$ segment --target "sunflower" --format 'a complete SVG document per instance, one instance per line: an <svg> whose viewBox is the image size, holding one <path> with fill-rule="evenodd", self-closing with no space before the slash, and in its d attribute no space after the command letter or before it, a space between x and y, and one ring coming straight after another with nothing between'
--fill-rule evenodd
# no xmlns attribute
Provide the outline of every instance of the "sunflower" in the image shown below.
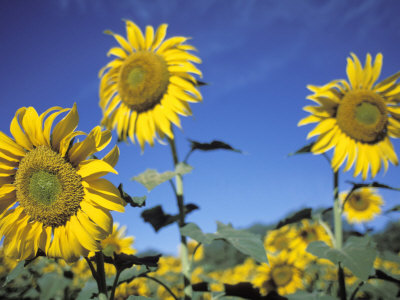
<svg viewBox="0 0 400 300"><path fill-rule="evenodd" d="M80 131L75 131L79 120L76 105L71 109L52 107L39 116L34 107L20 108L11 122L10 129L13 139L0 132L0 237L4 236L3 246L6 255L21 260L33 258L40 250L49 257L62 258L69 262L78 260L80 256L87 256L90 251L99 251L101 247L100 241L111 233L113 220L109 210L124 212L124 203L117 188L109 181L100 177L110 172L117 173L114 168L120 151L115 147L102 159L85 159L107 146L112 138L109 130L102 131L98 125L80 142L73 143L74 138L85 133ZM56 117L65 112L69 113L51 130Z"/></svg>
<svg viewBox="0 0 400 300"><path fill-rule="evenodd" d="M341 193L340 196L342 203L344 202L343 210L349 223L360 223L370 221L377 215L381 213L381 207L383 206L384 202L382 198L375 189L364 187L352 192L346 201L345 200L348 194L348 192Z"/></svg>
<svg viewBox="0 0 400 300"><path fill-rule="evenodd" d="M319 124L308 134L307 138L319 135L311 150L314 154L321 154L334 147L335 148L331 163L332 168L336 172L347 160L344 171L348 171L355 164L354 173L355 178L361 173L364 181L367 177L370 169L371 179L380 171L382 163L387 171L389 160L393 165L398 165L398 160L389 137L400 138L400 108L398 104L400 100L400 86L396 82L400 75L400 71L377 84L375 84L380 74L383 57L381 53L377 54L374 63L371 62L371 55L367 54L364 69L355 54L351 53L347 61L347 74L349 82L345 80L335 80L323 86L317 86L309 85L308 88L315 93L306 97L320 106L307 106L303 109L311 114L299 122L298 126L313 123Z"/></svg>
<svg viewBox="0 0 400 300"><path fill-rule="evenodd" d="M272 230L268 232L264 240L264 246L267 251L272 252L278 252L284 250L289 250L289 248L291 240L295 238L295 230L288 224L278 229Z"/></svg>
<svg viewBox="0 0 400 300"><path fill-rule="evenodd" d="M134 241L134 237L130 236L126 237L126 226L119 227L118 223L113 224L113 231L108 237L101 241L102 250L105 255L112 256L114 252L118 254L122 253L129 254L135 254L136 250L131 247Z"/></svg>
<svg viewBox="0 0 400 300"><path fill-rule="evenodd" d="M257 267L256 275L252 281L255 287L259 288L261 293L265 295L271 291L276 290L281 295L285 295L293 293L298 289L302 289L304 285L302 279L304 269L304 265L299 265L296 260L296 256L284 250L276 256L268 256L269 261L269 265L263 264Z"/></svg>
<svg viewBox="0 0 400 300"><path fill-rule="evenodd" d="M324 228L320 223L316 222L311 222L307 219L303 219L300 223L296 233L296 238L293 239L290 244L290 248L295 249L298 251L302 251L306 249L309 243L316 241L324 241L327 245L332 245L332 241L328 234Z"/></svg>
<svg viewBox="0 0 400 300"><path fill-rule="evenodd" d="M202 96L196 87L197 81L192 74L202 77L202 73L192 63L202 63L199 58L187 51L197 50L192 46L185 43L189 38L178 36L164 40L168 24L161 24L154 34L153 26L146 26L145 36L138 26L127 19L126 24L127 39L110 31L105 31L116 39L120 47L114 47L109 50L108 55L117 57L100 70L99 75L101 79L99 91L100 99L99 104L103 111L102 124L111 129L116 129L120 140L126 140L128 136L133 143L135 142L135 135L143 151L145 141L153 146L154 140L158 136L162 139L166 136L173 139L173 134L171 126L171 122L180 127L179 115L187 116L193 114L188 103L202 101Z"/></svg>

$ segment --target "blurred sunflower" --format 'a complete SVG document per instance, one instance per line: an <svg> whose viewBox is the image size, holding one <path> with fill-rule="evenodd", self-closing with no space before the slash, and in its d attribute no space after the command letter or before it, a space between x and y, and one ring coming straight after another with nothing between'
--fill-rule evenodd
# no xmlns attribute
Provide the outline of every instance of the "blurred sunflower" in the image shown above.
<svg viewBox="0 0 400 300"><path fill-rule="evenodd" d="M302 279L304 267L303 265L299 265L296 260L296 256L284 250L276 256L268 256L269 261L269 265L265 264L260 265L257 269L256 274L252 282L253 282L254 286L259 288L261 293L265 295L275 289L280 295L285 295L293 293L297 290L303 288L303 283Z"/></svg>
<svg viewBox="0 0 400 300"><path fill-rule="evenodd" d="M332 245L331 239L322 225L317 222L311 222L307 219L303 219L300 223L296 233L296 238L293 239L290 244L292 249L296 249L296 251L304 251L307 247L310 242L317 241L324 241L327 245Z"/></svg>
<svg viewBox="0 0 400 300"><path fill-rule="evenodd" d="M282 227L281 228L269 231L265 237L264 242L264 246L267 251L272 252L278 252L284 250L289 250L290 243L295 237L295 229L293 229L291 225L286 225Z"/></svg>
<svg viewBox="0 0 400 300"><path fill-rule="evenodd" d="M348 199L344 202L349 192L340 193L340 200L344 203L343 212L345 213L347 221L350 223L360 223L370 221L377 215L381 213L381 207L383 206L384 202L382 198L375 189L365 187L356 190L351 193Z"/></svg>
<svg viewBox="0 0 400 300"><path fill-rule="evenodd" d="M188 102L198 102L203 99L196 87L197 81L191 74L203 75L192 63L201 63L200 59L187 51L197 50L192 46L185 43L189 38L179 36L170 38L164 41L168 24L161 24L154 34L153 26L146 26L145 36L138 26L128 19L126 23L127 39L110 31L105 31L114 37L121 47L112 47L108 52L108 56L113 55L117 57L100 70L99 75L101 79L99 92L100 96L100 106L103 111L102 124L111 129L116 128L120 140L126 140L128 136L133 143L136 137L142 149L146 141L152 146L157 135L162 139L166 136L173 139L173 133L171 129L171 122L180 127L180 121L177 114L185 116L191 115L191 110Z"/></svg>
<svg viewBox="0 0 400 300"><path fill-rule="evenodd" d="M14 140L0 131L0 236L4 236L3 246L6 255L21 260L33 258L40 248L48 257L62 258L69 262L77 260L81 256L87 256L90 251L97 251L101 249L100 241L111 233L113 220L109 210L124 212L124 203L117 188L108 180L100 178L110 172L117 173L114 168L118 158L118 148L114 147L103 159L85 159L89 156L106 147L112 138L109 130L103 131L97 125L82 142L73 143L73 138L86 133L75 130L79 119L75 104L72 109L63 109L59 107L50 108L39 116L33 107L23 107L17 111L11 123L10 130ZM68 114L50 130L56 117L68 111Z"/></svg>
<svg viewBox="0 0 400 300"><path fill-rule="evenodd" d="M398 104L400 100L400 86L396 82L400 75L400 71L375 85L381 71L383 57L381 53L377 54L373 65L370 53L367 54L364 69L355 54L351 53L352 58L347 58L347 74L349 82L345 80L335 80L323 86L317 86L309 85L308 87L314 94L307 96L319 106L307 106L303 109L311 114L299 122L298 126L313 123L319 124L308 134L307 138L319 135L311 150L315 154L321 154L335 147L331 163L332 168L336 172L348 159L343 171L348 171L355 163L354 176L358 176L361 171L364 181L367 177L369 169L373 179L381 168L382 163L387 171L389 161L397 166L398 160L389 137L400 138L400 108Z"/></svg>
<svg viewBox="0 0 400 300"><path fill-rule="evenodd" d="M134 241L134 237L130 236L126 237L126 226L119 227L118 223L113 224L113 230L111 234L106 238L101 241L102 251L106 256L112 256L114 252L118 254L122 253L129 254L135 254L136 250L131 247Z"/></svg>

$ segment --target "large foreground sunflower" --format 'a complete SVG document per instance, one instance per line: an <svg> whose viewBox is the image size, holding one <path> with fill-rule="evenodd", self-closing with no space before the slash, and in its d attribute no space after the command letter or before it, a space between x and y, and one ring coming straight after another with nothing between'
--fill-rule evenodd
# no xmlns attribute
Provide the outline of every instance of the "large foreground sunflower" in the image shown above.
<svg viewBox="0 0 400 300"><path fill-rule="evenodd" d="M350 223L360 223L370 221L377 215L381 213L381 207L383 206L384 202L381 196L377 193L375 189L365 187L356 190L352 192L345 202L348 192L341 193L340 196L342 203L344 202L343 212L345 213L347 221Z"/></svg>
<svg viewBox="0 0 400 300"><path fill-rule="evenodd" d="M117 34L106 31L114 37L121 47L114 47L109 50L108 56L113 55L117 57L98 72L101 79L99 92L100 98L100 106L103 111L102 124L111 129L116 128L120 140L126 140L128 136L134 143L136 137L142 149L145 142L154 145L154 138L167 136L172 139L173 135L171 128L171 122L180 127L180 122L178 114L186 116L191 115L190 102L198 102L202 100L201 93L196 89L197 81L191 74L203 75L191 62L201 63L199 58L188 52L196 48L185 43L189 38L179 36L170 38L164 41L168 24L161 24L155 32L152 26L146 26L145 36L136 24L128 20L126 24L127 39Z"/></svg>
<svg viewBox="0 0 400 300"><path fill-rule="evenodd" d="M97 251L101 249L100 241L108 236L112 231L112 217L109 210L124 212L124 204L117 189L108 180L99 178L110 172L115 173L114 167L118 159L118 148L114 147L103 159L85 159L103 148L112 140L110 131L102 131L98 125L80 142L73 143L74 138L85 133L76 130L79 118L75 104L72 109L63 109L59 107L50 108L39 116L33 107L23 107L17 111L11 123L10 129L13 139L0 132L0 237L4 236L3 246L6 255L21 260L33 258L40 250L50 257L62 258L69 262L77 260L81 256L87 256L90 251ZM69 113L51 130L56 117L65 112Z"/></svg>
<svg viewBox="0 0 400 300"><path fill-rule="evenodd" d="M319 135L311 150L314 154L321 154L334 147L335 148L331 163L332 167L335 172L348 160L343 171L348 171L355 163L354 176L358 176L361 171L364 181L367 177L369 169L372 179L378 173L383 162L386 171L389 161L397 166L398 160L389 137L400 138L400 108L398 104L400 100L400 86L396 82L400 76L399 72L377 84L375 84L380 74L383 56L380 52L372 65L371 54L367 54L364 69L357 56L352 53L352 57L347 59L347 74L349 82L345 80L335 80L323 86L308 85L308 89L315 93L307 97L319 106L307 106L303 109L312 115L301 120L298 125L303 125L311 123L319 123L308 135L307 138Z"/></svg>

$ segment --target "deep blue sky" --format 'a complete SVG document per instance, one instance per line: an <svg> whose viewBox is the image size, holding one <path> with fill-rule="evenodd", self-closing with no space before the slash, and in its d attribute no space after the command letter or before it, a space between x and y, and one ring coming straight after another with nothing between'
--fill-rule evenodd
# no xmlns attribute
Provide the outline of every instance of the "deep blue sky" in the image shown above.
<svg viewBox="0 0 400 300"><path fill-rule="evenodd" d="M102 114L98 104L98 70L110 60L106 55L108 49L117 45L113 38L102 33L106 28L125 35L123 19L131 19L143 28L147 25L169 24L167 36L179 35L192 37L190 43L196 46L203 61L199 67L209 85L201 88L204 99L203 103L192 105L193 117L181 118L183 130L175 130L179 153L182 157L189 150L188 138L203 142L220 139L243 151L245 155L230 152L194 153L189 162L196 169L184 179L186 201L198 204L201 209L189 216L188 221L197 222L203 231L214 232L216 228L215 221L230 222L237 228L245 227L257 222L269 223L276 222L287 213L306 206L319 207L331 205L332 177L329 166L322 157L307 155L287 158L287 154L306 144L305 136L314 126L297 127L297 122L307 114L301 108L310 102L304 99L309 94L306 84L320 85L337 78L345 78L346 57L354 51L363 62L368 51L374 56L381 51L384 57L381 79L400 70L399 49L400 34L399 1L358 1L299 1L213 0L191 1L178 0L108 1L100 0L26 1L2 0L0 4L0 101L1 105L0 130L9 134L9 124L17 109L23 106L34 106L40 113L52 106L70 107L76 101L80 117L79 129L87 132L99 123ZM158 144L152 148L147 145L143 155L137 145L120 144L121 156L117 168L120 175L109 177L117 186L121 181L129 193L137 196L148 195L147 208L161 204L168 213L176 213L177 209L168 182L149 193L139 184L129 179L150 167L164 172L173 168L169 147ZM152 228L140 219L141 209L128 208L125 214L114 214L116 221L129 226L128 233L136 237L135 246L140 250L156 248L175 254L178 237L176 226L171 226L155 234ZM400 187L400 169L391 165L386 175L379 174L375 180ZM399 203L399 193L384 191L387 209ZM378 227L389 219L397 219L398 215L392 214L372 223ZM341 189L350 188L344 180L352 180L351 174L341 175ZM400 142L395 140L395 148L399 154Z"/></svg>

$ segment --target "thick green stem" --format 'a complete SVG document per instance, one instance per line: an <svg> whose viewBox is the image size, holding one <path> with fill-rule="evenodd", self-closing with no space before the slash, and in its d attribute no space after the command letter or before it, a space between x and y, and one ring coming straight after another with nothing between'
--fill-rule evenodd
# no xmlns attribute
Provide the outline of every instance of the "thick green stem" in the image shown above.
<svg viewBox="0 0 400 300"><path fill-rule="evenodd" d="M182 264L182 271L184 279L184 286L185 300L192 299L192 288L190 280L191 276L191 272L190 267L188 250L186 236L181 235L180 238L181 242L180 245L180 256ZM175 176L176 181L176 185L175 192L178 206L179 210L179 227L183 227L185 224L185 211L183 189L183 182L182 175L178 174ZM178 156L174 139L168 139L172 153L175 168L179 162Z"/></svg>
<svg viewBox="0 0 400 300"><path fill-rule="evenodd" d="M338 250L342 248L343 239L342 224L342 208L340 204L339 195L339 178L338 171L334 172L334 203L333 207L334 219L334 228L335 242L335 246Z"/></svg>
<svg viewBox="0 0 400 300"><path fill-rule="evenodd" d="M99 293L100 295L103 294L106 296L106 300L108 298L107 295L107 288L105 276L104 261L104 257L102 252L100 251L99 251L95 253L95 259L97 267L98 281Z"/></svg>

